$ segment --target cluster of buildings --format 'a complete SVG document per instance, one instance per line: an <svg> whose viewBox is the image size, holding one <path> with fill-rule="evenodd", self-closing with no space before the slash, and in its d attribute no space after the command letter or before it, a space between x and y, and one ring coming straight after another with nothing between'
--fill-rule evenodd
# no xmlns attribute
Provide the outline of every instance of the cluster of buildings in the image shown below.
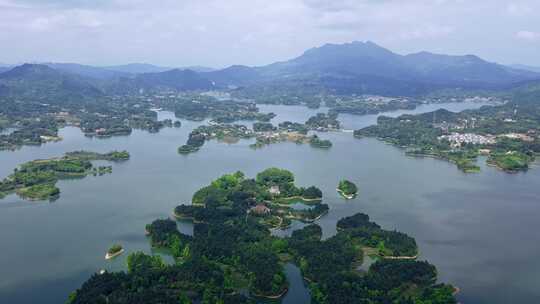
<svg viewBox="0 0 540 304"><path fill-rule="evenodd" d="M486 145L495 144L498 138L506 138L524 141L525 142L531 142L535 140L535 133L531 131L527 133L512 133L502 134L497 136L491 135L482 135L471 133L453 133L449 135L443 135L437 138L440 140L448 140L451 144L453 148L459 147L464 144Z"/></svg>
<svg viewBox="0 0 540 304"><path fill-rule="evenodd" d="M473 117L469 119L460 119L455 123L448 122L444 121L439 123L433 123L433 127L436 128L440 129L444 132L447 133L451 130L463 130L469 128L473 129L475 128L477 123L477 119ZM434 117L435 121L436 117Z"/></svg>
<svg viewBox="0 0 540 304"><path fill-rule="evenodd" d="M532 133L528 134L516 133L509 133L507 134L501 135L501 137L505 137L511 139L515 139L527 142L531 142L535 140L534 139L531 135L533 135Z"/></svg>
<svg viewBox="0 0 540 304"><path fill-rule="evenodd" d="M440 140L447 140L451 143L452 147L459 147L464 144L487 145L496 143L496 139L495 136L485 135L487 136L471 133L453 133L449 135L443 135L438 138Z"/></svg>
<svg viewBox="0 0 540 304"><path fill-rule="evenodd" d="M256 215L261 216L267 215L271 213L271 209L268 207L263 203L258 203L258 204L251 208L250 208L249 212L252 214ZM269 187L268 191L271 195L276 196L281 194L280 187L276 185Z"/></svg>

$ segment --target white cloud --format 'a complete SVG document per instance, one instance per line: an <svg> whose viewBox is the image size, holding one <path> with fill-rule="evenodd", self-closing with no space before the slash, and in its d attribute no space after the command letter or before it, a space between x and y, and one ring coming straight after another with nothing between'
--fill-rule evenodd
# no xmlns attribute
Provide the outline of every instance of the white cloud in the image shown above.
<svg viewBox="0 0 540 304"><path fill-rule="evenodd" d="M423 39L431 39L444 37L452 34L455 30L452 26L448 26L427 25L427 26L420 27L410 30L406 30L399 33L399 37L404 40Z"/></svg>
<svg viewBox="0 0 540 304"><path fill-rule="evenodd" d="M516 33L516 37L523 40L530 41L540 41L540 32L524 31L520 31Z"/></svg>
<svg viewBox="0 0 540 304"><path fill-rule="evenodd" d="M515 58L526 59L529 64L540 64L535 45L523 45L518 48L508 42L516 39L535 40L536 35L522 29L540 29L540 19L526 12L540 11L540 1L536 0L396 0L204 0L164 0L156 1L136 0L0 0L0 45L11 45L10 49L0 53L0 61L14 62L27 61L73 61L95 64L110 64L138 61L177 66L200 64L216 66L235 64L259 65L287 59L298 55L308 48L328 43L371 40L400 53L427 51L457 54L474 53L493 61L513 62Z"/></svg>
<svg viewBox="0 0 540 304"><path fill-rule="evenodd" d="M529 15L534 12L528 5L521 3L516 3L514 2L507 5L506 9L509 15L516 17L522 17L528 15Z"/></svg>

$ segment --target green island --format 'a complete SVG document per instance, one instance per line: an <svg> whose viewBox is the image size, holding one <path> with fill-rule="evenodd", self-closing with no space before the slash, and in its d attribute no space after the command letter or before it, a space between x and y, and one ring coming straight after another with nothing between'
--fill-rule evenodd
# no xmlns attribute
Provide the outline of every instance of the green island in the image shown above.
<svg viewBox="0 0 540 304"><path fill-rule="evenodd" d="M226 142L234 142L241 138L252 138L255 133L244 125L230 124L222 124L212 123L214 124L200 126L196 128L190 133L185 145L178 148L178 153L183 154L188 154L199 151L206 141L214 139Z"/></svg>
<svg viewBox="0 0 540 304"><path fill-rule="evenodd" d="M283 268L286 263L293 263L299 267L310 291L313 303L327 304L354 303L376 303L455 304L454 289L451 285L437 283L437 272L434 266L425 261L416 261L417 247L415 240L403 233L383 229L362 213L341 219L337 224L337 234L323 240L321 227L313 223L294 231L290 237L281 238L271 234L272 223L260 219L280 211L276 205L284 204L293 197L300 197L307 201L320 200L323 194L316 186L305 189L294 187L294 174L285 170L272 168L259 173L255 179L248 179L240 172L222 176L193 194L193 206L178 206L174 213L183 218L192 218L194 226L193 235L187 235L180 232L175 221L170 219L159 219L146 226L146 233L153 247L165 248L174 258L174 263L166 265L160 256L153 256L138 252L130 254L127 259L127 272L106 272L95 274L70 295L68 304L126 303L257 303L263 297L279 302L288 289L289 284ZM376 261L367 272L358 270L357 266L362 263L365 254L373 254Z"/></svg>
<svg viewBox="0 0 540 304"><path fill-rule="evenodd" d="M274 113L260 113L255 103L242 101L236 101L229 99L224 100L207 94L201 94L190 92L185 92L172 98L160 98L157 103L164 108L175 112L176 117L197 121L201 121L209 118L218 123L230 123L241 120L269 121L276 116Z"/></svg>
<svg viewBox="0 0 540 304"><path fill-rule="evenodd" d="M478 172L480 168L476 163L478 156L485 154L488 158L487 163L507 172L526 171L540 152L540 105L535 102L509 102L499 106L485 106L477 110L469 110L458 113L442 110L416 115L405 115L395 118L380 116L377 125L354 131L354 136L358 138L365 137L376 137L389 143L406 149L406 154L412 156L425 156L448 160L456 164L459 169L468 173Z"/></svg>
<svg viewBox="0 0 540 304"><path fill-rule="evenodd" d="M309 142L312 147L318 148L327 149L331 148L333 144L332 143L330 140L320 139L317 135L313 135L310 139Z"/></svg>
<svg viewBox="0 0 540 304"><path fill-rule="evenodd" d="M81 151L68 152L64 155L68 158L83 160L103 160L115 162L125 161L130 159L130 154L126 151L113 151L106 153L100 153L88 151L81 150Z"/></svg>
<svg viewBox="0 0 540 304"><path fill-rule="evenodd" d="M106 261L107 260L112 259L120 255L124 252L124 250L122 246L118 244L115 244L109 248L105 256Z"/></svg>
<svg viewBox="0 0 540 304"><path fill-rule="evenodd" d="M248 216L270 228L287 228L293 220L297 220L308 223L315 221L328 212L328 205L322 203L322 191L314 186L305 188L294 186L294 176L290 171L276 168L270 168L259 173L255 179L247 179L242 172L225 175L214 181L209 185L197 191L193 196L191 205L180 205L176 207L174 213L175 217L182 219L192 219L196 222L203 222L213 213L215 208L235 210L235 206L228 197L242 193L252 196L253 201L248 210ZM306 208L293 208L293 205L298 206Z"/></svg>
<svg viewBox="0 0 540 304"><path fill-rule="evenodd" d="M319 113L311 117L306 121L305 125L312 130L323 131L336 130L340 130L340 123L337 119L338 115L337 113L331 113L327 114Z"/></svg>
<svg viewBox="0 0 540 304"><path fill-rule="evenodd" d="M206 141L215 139L219 141L230 143L234 143L241 139L248 139L255 138L256 142L250 146L253 148L261 148L268 145L283 142L294 142L300 144L309 144L315 148L327 149L332 147L332 142L325 139L321 139L317 134L308 135L309 130L329 130L327 127L323 128L314 123L312 125L296 123L287 121L281 123L276 127L268 122L257 122L253 124L253 128L251 129L243 125L223 123L213 123L195 128L190 134L185 144L178 148L178 153L183 154L189 154L199 151ZM337 128L340 127L338 122Z"/></svg>
<svg viewBox="0 0 540 304"><path fill-rule="evenodd" d="M246 88L232 92L232 96L239 99L249 99L261 104L305 105L310 108L319 108L322 103L330 108L331 113L345 113L357 115L376 114L382 112L400 110L408 110L415 109L417 105L421 104L424 98L402 97L390 97L392 94L370 95L342 94L336 94L329 92L323 87L316 87L309 89L304 86L300 88L281 83L278 85L261 87L257 86ZM432 94L425 97L441 102L452 101L449 97L442 94ZM450 97L455 97L455 93Z"/></svg>
<svg viewBox="0 0 540 304"><path fill-rule="evenodd" d="M49 91L45 91L38 97L32 96L0 97L0 122L3 128L11 128L15 130L7 134L0 134L0 150L14 150L26 145L39 145L53 141L58 141L62 139L58 133L60 129L66 126L78 127L86 136L97 137L125 136L131 134L133 129L139 129L151 132L156 132L163 128L173 126L172 120L158 121L156 112L150 109L155 106L150 102L141 100L135 96L126 96L118 97L100 95L83 97L79 96L62 96L60 97ZM45 66L36 69L48 70ZM92 102L85 103L86 97Z"/></svg>
<svg viewBox="0 0 540 304"><path fill-rule="evenodd" d="M352 182L347 180L341 180L338 185L337 190L339 194L343 197L347 199L352 199L357 195L358 189L356 185Z"/></svg>
<svg viewBox="0 0 540 304"><path fill-rule="evenodd" d="M120 90L115 86L95 88L84 81L72 79L74 86L56 87L66 75L45 65L33 64L25 64L15 68L7 85L16 88L11 95L0 94L0 130L14 130L0 135L0 150L15 150L23 146L40 145L48 142L61 140L59 129L68 126L79 128L86 136L100 138L130 135L134 128L154 133L164 128L180 127L182 122L169 119L158 120L157 110L164 110L174 112L176 117L191 120L211 119L219 123L229 123L240 120L270 121L276 115L272 113L260 113L254 102L224 100L200 92L182 91L172 95L166 94L161 90L134 93Z"/></svg>
<svg viewBox="0 0 540 304"><path fill-rule="evenodd" d="M103 154L85 151L68 152L64 157L30 161L21 165L15 169L13 173L0 182L0 198L14 192L24 199L33 200L44 200L53 199L59 196L60 191L56 186L57 181L62 179L81 178L91 174L94 175L100 175L107 174L112 172L112 166L100 166L96 167L90 162L94 160L103 160L115 162L123 161L129 159L129 153L125 151L115 151Z"/></svg>

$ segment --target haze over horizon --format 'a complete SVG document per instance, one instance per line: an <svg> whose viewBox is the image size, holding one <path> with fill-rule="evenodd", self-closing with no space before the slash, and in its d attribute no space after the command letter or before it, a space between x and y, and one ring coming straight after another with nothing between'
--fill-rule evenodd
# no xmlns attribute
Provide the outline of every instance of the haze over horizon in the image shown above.
<svg viewBox="0 0 540 304"><path fill-rule="evenodd" d="M406 2L394 0L374 1L339 0L330 2L319 0L277 0L272 2L239 0L227 1L163 1L158 5L140 0L74 0L0 0L0 43L7 47L0 56L0 63L42 62L72 62L101 66L142 62L174 67L200 65L218 68L236 64L251 65L263 65L296 57L308 49L330 43L344 43L354 41L372 41L399 54L406 54L424 51L454 55L474 54L486 60L503 64L523 64L540 67L540 21L535 14L540 8L540 2L531 0L514 1L412 0Z"/></svg>

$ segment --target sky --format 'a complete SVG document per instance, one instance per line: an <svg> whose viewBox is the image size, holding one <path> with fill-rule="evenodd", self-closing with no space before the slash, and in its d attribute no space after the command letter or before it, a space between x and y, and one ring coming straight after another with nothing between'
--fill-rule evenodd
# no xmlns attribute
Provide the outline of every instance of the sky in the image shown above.
<svg viewBox="0 0 540 304"><path fill-rule="evenodd" d="M95 65L109 65L142 62L172 67L200 65L218 68L235 64L262 65L290 59L300 55L307 49L329 43L342 43L354 41L372 41L399 54L405 54L423 51L456 55L475 54L487 60L504 64L518 63L540 67L540 1L535 0L269 0L43 0L0 0L0 63L42 62L73 62Z"/></svg>

